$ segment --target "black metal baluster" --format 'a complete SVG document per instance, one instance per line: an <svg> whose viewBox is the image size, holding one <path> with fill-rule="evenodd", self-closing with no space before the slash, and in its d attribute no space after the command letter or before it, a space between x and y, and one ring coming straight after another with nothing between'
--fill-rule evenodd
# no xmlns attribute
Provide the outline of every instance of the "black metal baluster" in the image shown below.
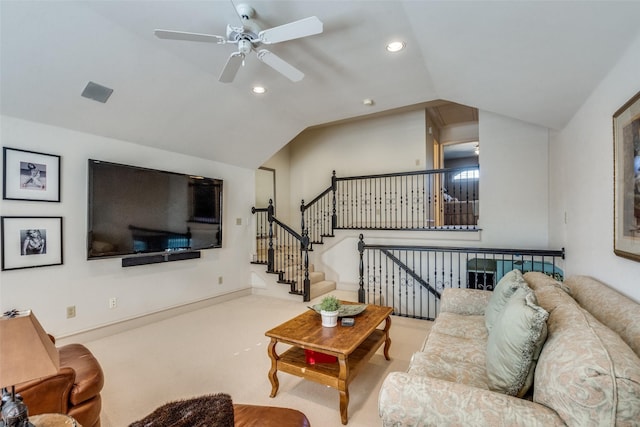
<svg viewBox="0 0 640 427"><path fill-rule="evenodd" d="M364 248L364 243L363 236L361 233L359 236L358 248L359 254L359 281L358 300L361 304L365 302L365 296L369 293L365 294L364 285L364 266L363 262Z"/></svg>

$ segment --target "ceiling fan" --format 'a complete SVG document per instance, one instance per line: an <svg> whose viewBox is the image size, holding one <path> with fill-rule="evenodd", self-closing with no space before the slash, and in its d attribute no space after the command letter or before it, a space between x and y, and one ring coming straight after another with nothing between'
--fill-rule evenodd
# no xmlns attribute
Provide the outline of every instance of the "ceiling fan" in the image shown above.
<svg viewBox="0 0 640 427"><path fill-rule="evenodd" d="M228 83L233 81L239 69L244 63L244 59L250 52L255 51L258 59L294 82L301 81L305 74L262 46L300 38L322 33L323 29L323 24L318 18L314 16L264 30L260 29L258 25L253 19L255 11L250 5L240 4L235 8L243 25L239 27L227 25L226 37L215 35L177 31L157 29L153 32L158 38L176 40L206 42L218 44L236 44L238 50L230 55L219 77L219 82Z"/></svg>

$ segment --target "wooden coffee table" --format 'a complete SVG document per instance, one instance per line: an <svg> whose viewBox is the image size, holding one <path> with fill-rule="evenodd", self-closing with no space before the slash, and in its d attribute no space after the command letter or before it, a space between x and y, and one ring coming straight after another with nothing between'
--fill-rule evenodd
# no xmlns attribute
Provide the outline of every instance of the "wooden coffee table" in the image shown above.
<svg viewBox="0 0 640 427"><path fill-rule="evenodd" d="M279 387L277 372L281 371L337 389L340 395L340 411L342 424L347 424L348 420L347 410L349 401L348 385L380 346L384 343L384 357L389 361L390 334L392 307L368 305L365 311L355 317L355 325L347 327L339 324L335 327L322 327L321 316L312 309L266 332L265 335L271 338L268 351L271 362L271 368L268 375L272 386L270 397L275 397ZM307 364L305 358L305 349L332 355L337 357L338 363ZM276 346L279 342L293 346L281 354L276 353ZM377 328L384 321L384 329Z"/></svg>

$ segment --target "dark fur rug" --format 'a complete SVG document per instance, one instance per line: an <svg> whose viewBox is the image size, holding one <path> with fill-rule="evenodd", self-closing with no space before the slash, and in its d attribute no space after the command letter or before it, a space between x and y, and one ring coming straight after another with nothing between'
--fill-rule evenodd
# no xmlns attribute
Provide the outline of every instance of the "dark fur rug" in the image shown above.
<svg viewBox="0 0 640 427"><path fill-rule="evenodd" d="M220 393L218 394L208 395L191 399L177 401L168 403L158 408L143 419L132 423L129 427L234 427L234 419L232 399L228 394Z"/></svg>

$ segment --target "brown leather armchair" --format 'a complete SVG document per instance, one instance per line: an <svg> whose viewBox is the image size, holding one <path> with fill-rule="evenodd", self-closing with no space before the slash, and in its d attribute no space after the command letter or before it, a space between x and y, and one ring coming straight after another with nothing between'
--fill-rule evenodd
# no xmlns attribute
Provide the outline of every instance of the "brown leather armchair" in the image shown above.
<svg viewBox="0 0 640 427"><path fill-rule="evenodd" d="M16 385L16 392L20 394L28 408L29 415L36 415L44 413L60 413L69 415L84 427L100 427L101 400L100 393L104 384L104 378L102 369L98 361L88 349L80 344L70 344L58 348L60 359L60 368L57 374L50 376Z"/></svg>

